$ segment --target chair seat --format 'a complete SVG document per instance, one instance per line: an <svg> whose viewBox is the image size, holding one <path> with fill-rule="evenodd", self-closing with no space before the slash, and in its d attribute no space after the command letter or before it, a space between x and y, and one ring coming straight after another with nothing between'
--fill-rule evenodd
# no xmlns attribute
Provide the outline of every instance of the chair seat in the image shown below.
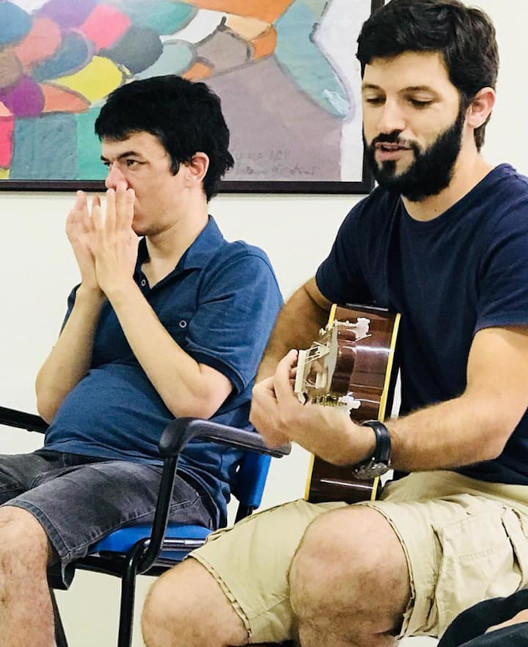
<svg viewBox="0 0 528 647"><path fill-rule="evenodd" d="M91 549L90 554L94 554L104 552L109 552L121 554L127 553L135 544L142 540L150 538L152 528L152 524L138 524L131 526L125 527L115 531L98 542ZM211 531L210 529L198 525L178 524L168 524L165 535L166 539L181 539L183 544L186 540L204 540Z"/></svg>

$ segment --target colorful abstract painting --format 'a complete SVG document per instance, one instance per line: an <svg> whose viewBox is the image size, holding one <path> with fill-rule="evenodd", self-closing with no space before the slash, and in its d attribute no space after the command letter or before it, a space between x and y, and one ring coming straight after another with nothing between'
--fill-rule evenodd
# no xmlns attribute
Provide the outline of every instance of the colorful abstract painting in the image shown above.
<svg viewBox="0 0 528 647"><path fill-rule="evenodd" d="M334 191L369 190L369 180L364 176L359 97L359 68L355 56L357 32L379 0L0 0L0 188L73 188L75 184L89 188L106 175L100 160L100 143L93 132L94 121L105 98L113 89L132 80L172 73L208 83L220 97L232 136L232 151L237 163L223 184L230 190L289 190L332 187Z"/></svg>

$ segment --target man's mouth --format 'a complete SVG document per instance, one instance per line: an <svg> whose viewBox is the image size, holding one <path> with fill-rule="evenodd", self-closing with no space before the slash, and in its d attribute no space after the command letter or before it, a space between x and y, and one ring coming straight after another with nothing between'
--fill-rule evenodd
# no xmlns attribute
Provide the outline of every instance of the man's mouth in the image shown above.
<svg viewBox="0 0 528 647"><path fill-rule="evenodd" d="M393 152L403 150L411 150L411 147L409 146L397 143L378 142L375 145L376 150L379 150L385 152Z"/></svg>
<svg viewBox="0 0 528 647"><path fill-rule="evenodd" d="M385 142L376 142L374 146L374 157L378 164L393 162L397 162L405 156L408 151L412 151L413 147L406 142Z"/></svg>

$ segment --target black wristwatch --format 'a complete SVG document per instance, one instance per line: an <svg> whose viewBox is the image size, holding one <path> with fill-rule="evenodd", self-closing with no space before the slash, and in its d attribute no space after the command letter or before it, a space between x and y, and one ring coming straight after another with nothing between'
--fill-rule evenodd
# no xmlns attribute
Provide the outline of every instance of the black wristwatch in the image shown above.
<svg viewBox="0 0 528 647"><path fill-rule="evenodd" d="M363 426L369 426L374 430L376 437L376 445L373 456L357 464L353 468L354 474L359 479L372 479L385 473L391 468L391 442L389 430L382 422L375 420L370 420L362 423Z"/></svg>

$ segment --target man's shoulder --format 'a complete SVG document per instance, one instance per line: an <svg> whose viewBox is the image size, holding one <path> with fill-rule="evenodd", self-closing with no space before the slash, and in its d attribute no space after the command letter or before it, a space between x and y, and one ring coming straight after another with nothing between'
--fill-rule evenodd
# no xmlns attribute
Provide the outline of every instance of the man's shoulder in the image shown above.
<svg viewBox="0 0 528 647"><path fill-rule="evenodd" d="M528 188L528 176L518 171L512 164L505 162L497 164L491 171L490 177L518 182L524 186Z"/></svg>
<svg viewBox="0 0 528 647"><path fill-rule="evenodd" d="M201 270L200 290L222 290L239 293L250 290L262 294L266 294L270 297L274 293L278 302L283 303L276 275L270 260L264 250L241 240L229 242L225 241L208 260Z"/></svg>
<svg viewBox="0 0 528 647"><path fill-rule="evenodd" d="M510 206L512 202L523 201L528 200L528 177L520 173L509 164L504 163L495 167L483 181L480 186L475 187L478 193L479 189L486 194L488 199L497 201L499 203L505 203L505 206Z"/></svg>
<svg viewBox="0 0 528 647"><path fill-rule="evenodd" d="M483 183L473 193L469 202L469 208L478 214L485 214L488 234L494 239L502 230L505 234L516 232L525 235L528 231L528 177L518 172L508 164L502 164L493 169Z"/></svg>
<svg viewBox="0 0 528 647"><path fill-rule="evenodd" d="M223 243L210 258L206 268L209 271L214 270L216 271L219 267L229 265L233 263L246 263L251 262L251 259L259 259L256 261L263 263L271 268L271 263L268 256L264 250L257 246L248 243L242 240L224 241Z"/></svg>

